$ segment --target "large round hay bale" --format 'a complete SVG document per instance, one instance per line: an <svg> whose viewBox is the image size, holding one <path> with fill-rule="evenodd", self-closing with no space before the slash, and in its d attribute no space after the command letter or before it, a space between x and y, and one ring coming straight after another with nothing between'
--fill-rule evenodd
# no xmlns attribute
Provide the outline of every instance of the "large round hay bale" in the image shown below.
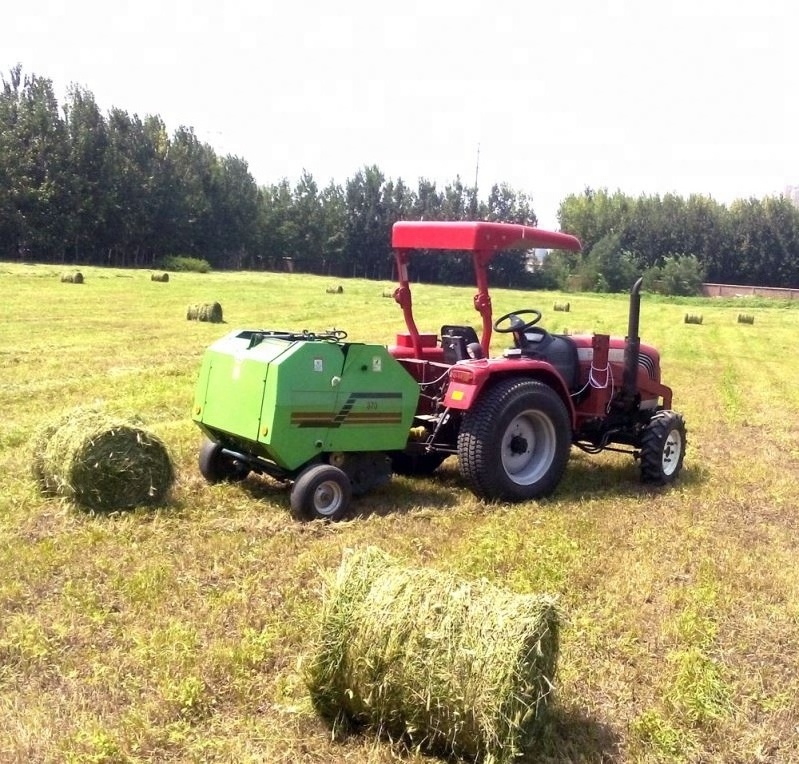
<svg viewBox="0 0 799 764"><path fill-rule="evenodd" d="M106 511L162 503L174 480L174 469L169 453L161 440L138 425L93 409L80 408L69 412L41 427L32 440L32 471L44 493L68 498L89 509Z"/></svg>
<svg viewBox="0 0 799 764"><path fill-rule="evenodd" d="M187 306L187 319L216 323L223 323L223 313L221 304L217 302L212 303L196 304Z"/></svg>
<svg viewBox="0 0 799 764"><path fill-rule="evenodd" d="M169 274L165 272L163 273L151 273L151 281L164 283L169 282Z"/></svg>
<svg viewBox="0 0 799 764"><path fill-rule="evenodd" d="M406 569L379 549L369 548L346 555L335 577L328 582L315 652L305 664L305 679L315 709L340 732L364 726L395 739L436 752L505 763L533 749L545 708L550 699L557 658L560 615L553 597L513 594L484 581L468 582L453 575L426 569Z"/></svg>
<svg viewBox="0 0 799 764"><path fill-rule="evenodd" d="M61 282L66 283L84 284L84 278L82 273L78 271L75 272L68 272L62 273L60 278Z"/></svg>

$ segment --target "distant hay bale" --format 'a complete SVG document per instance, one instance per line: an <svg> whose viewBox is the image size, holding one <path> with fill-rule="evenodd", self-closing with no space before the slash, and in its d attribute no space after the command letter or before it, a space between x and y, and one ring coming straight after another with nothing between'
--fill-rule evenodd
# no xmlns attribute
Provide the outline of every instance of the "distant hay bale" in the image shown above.
<svg viewBox="0 0 799 764"><path fill-rule="evenodd" d="M694 324L701 325L703 322L703 317L700 313L699 315L693 314L685 314L684 321L687 324Z"/></svg>
<svg viewBox="0 0 799 764"><path fill-rule="evenodd" d="M343 291L343 286L339 285L338 286L332 287L327 287L326 289L326 293L333 294L342 294L344 290Z"/></svg>
<svg viewBox="0 0 799 764"><path fill-rule="evenodd" d="M557 302L553 305L554 311L565 312L570 312L570 303L568 302L563 303Z"/></svg>
<svg viewBox="0 0 799 764"><path fill-rule="evenodd" d="M383 289L382 296L382 297L386 298L390 298L394 296L394 290L389 288Z"/></svg>
<svg viewBox="0 0 799 764"><path fill-rule="evenodd" d="M60 278L61 282L65 283L84 284L84 278L82 273L78 271L74 272L66 272L62 273Z"/></svg>
<svg viewBox="0 0 799 764"><path fill-rule="evenodd" d="M169 282L169 274L165 272L163 273L151 273L151 281L164 283Z"/></svg>
<svg viewBox="0 0 799 764"><path fill-rule="evenodd" d="M223 323L223 315L222 306L217 302L213 303L197 304L189 305L187 309L187 319L215 323Z"/></svg>
<svg viewBox="0 0 799 764"><path fill-rule="evenodd" d="M738 314L737 323L753 325L755 319L754 315L748 314Z"/></svg>
<svg viewBox="0 0 799 764"><path fill-rule="evenodd" d="M483 581L469 582L450 574L424 569L406 569L380 550L373 547L346 555L335 577L328 581L316 650L304 666L305 681L315 708L333 727L335 734L366 726L385 736L433 751L506 764L534 747L551 693L557 658L560 615L553 597L513 594Z"/></svg>
<svg viewBox="0 0 799 764"><path fill-rule="evenodd" d="M41 427L31 441L32 471L44 494L66 497L89 509L107 511L162 503L174 480L174 469L169 453L161 440L136 424L94 409L80 408L71 411Z"/></svg>

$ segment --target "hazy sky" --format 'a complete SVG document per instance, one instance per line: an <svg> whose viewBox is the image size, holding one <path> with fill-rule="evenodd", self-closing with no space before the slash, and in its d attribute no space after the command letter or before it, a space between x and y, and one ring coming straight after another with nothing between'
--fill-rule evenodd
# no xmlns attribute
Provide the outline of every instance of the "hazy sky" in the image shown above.
<svg viewBox="0 0 799 764"><path fill-rule="evenodd" d="M408 0L391 4L374 0L299 0L247 2L240 0L39 0L6 10L0 32L0 73L21 62L24 71L51 79L62 104L71 82L91 91L104 112L115 106L131 113L161 115L170 131L188 125L219 153L242 156L259 184L298 179L304 168L323 186L331 179L341 183L369 163L414 187L421 176L443 185L460 175L465 184L474 183L479 145L478 186L484 199L491 184L503 181L531 196L541 225L555 226L559 200L590 185L629 193L707 193L722 202L781 193L787 184L799 184L799 100L797 96L799 5L793 0L637 0Z"/></svg>

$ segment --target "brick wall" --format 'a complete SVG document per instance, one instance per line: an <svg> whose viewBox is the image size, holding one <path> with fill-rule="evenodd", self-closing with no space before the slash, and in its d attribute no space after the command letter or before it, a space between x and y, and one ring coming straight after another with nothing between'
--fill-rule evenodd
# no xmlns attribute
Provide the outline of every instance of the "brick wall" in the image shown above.
<svg viewBox="0 0 799 764"><path fill-rule="evenodd" d="M706 296L715 297L734 297L753 296L783 299L799 299L799 289L778 288L768 287L733 285L724 284L702 283L702 294Z"/></svg>

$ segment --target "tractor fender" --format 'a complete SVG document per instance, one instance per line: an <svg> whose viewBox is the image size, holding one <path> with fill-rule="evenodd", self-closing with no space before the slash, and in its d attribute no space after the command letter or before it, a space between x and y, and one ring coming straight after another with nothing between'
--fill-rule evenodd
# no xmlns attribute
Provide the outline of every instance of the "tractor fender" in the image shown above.
<svg viewBox="0 0 799 764"><path fill-rule="evenodd" d="M450 378L445 395L444 404L449 408L465 411L479 404L479 400L486 391L502 380L510 378L528 379L538 381L552 388L563 401L570 418L572 431L576 430L577 423L576 410L563 377L549 364L531 360L521 369L518 361L508 363L496 358L501 363L494 363L488 359L467 364L457 364L450 370Z"/></svg>

